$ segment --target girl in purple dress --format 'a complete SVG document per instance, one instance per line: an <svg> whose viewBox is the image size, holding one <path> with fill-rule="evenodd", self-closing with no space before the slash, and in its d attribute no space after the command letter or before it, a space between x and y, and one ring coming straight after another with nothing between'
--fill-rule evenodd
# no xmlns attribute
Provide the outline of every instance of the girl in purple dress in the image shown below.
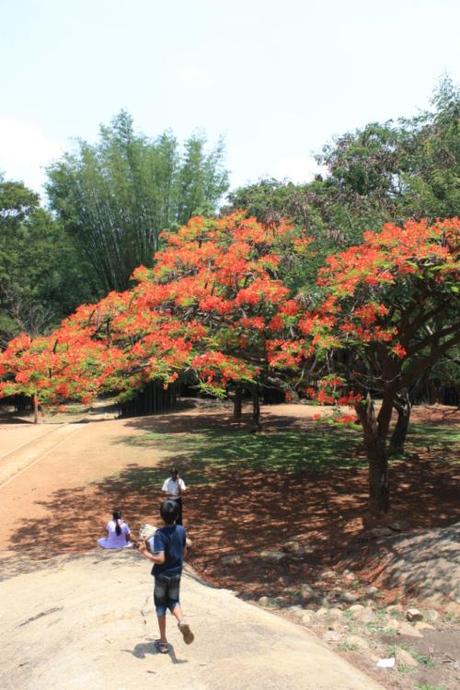
<svg viewBox="0 0 460 690"><path fill-rule="evenodd" d="M128 524L123 520L121 511L114 511L113 513L112 520L107 523L106 527L108 536L103 538L98 539L98 543L102 548L109 549L117 549L131 547L132 545L130 538L131 533Z"/></svg>

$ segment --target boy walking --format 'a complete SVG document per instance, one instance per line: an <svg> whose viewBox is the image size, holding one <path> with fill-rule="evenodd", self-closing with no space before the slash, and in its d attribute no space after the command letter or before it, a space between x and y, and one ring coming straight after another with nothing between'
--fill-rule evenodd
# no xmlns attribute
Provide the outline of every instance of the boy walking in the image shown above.
<svg viewBox="0 0 460 690"><path fill-rule="evenodd" d="M178 508L176 502L172 500L165 500L160 507L160 513L165 526L156 530L155 535L148 540L150 552L145 542L140 542L138 549L146 558L154 563L151 574L155 577L154 592L154 600L160 633L160 639L155 641L155 646L160 653L168 653L169 647L166 635L166 609L168 608L177 620L178 627L186 644L192 644L194 636L188 623L183 620L183 616L179 601L180 582L184 557L186 549L186 531L183 526L177 524L177 516Z"/></svg>

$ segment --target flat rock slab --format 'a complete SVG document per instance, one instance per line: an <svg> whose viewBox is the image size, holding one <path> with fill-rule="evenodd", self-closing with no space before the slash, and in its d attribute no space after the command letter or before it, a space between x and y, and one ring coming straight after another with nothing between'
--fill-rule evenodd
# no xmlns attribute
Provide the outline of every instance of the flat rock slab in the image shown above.
<svg viewBox="0 0 460 690"><path fill-rule="evenodd" d="M0 688L10 690L138 690L166 687L170 690L258 690L382 690L381 686L328 649L326 645L303 628L237 598L230 592L205 586L191 571L183 575L182 603L196 638L192 645L187 647L168 613L169 655L159 655L152 644L158 633L152 609L152 582L147 561L134 552L95 553L64 559L36 572L15 576L0 583L0 595L3 612L0 639L3 660L0 669Z"/></svg>

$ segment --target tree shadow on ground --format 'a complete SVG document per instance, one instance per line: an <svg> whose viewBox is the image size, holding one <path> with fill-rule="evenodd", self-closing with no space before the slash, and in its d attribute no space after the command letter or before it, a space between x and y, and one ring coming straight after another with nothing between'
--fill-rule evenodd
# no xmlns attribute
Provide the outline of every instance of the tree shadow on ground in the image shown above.
<svg viewBox="0 0 460 690"><path fill-rule="evenodd" d="M343 558L362 529L362 519L367 503L367 468L360 446L360 436L357 430L272 415L263 434L252 434L244 424L233 430L229 428L224 414L172 415L134 419L128 424L141 433L115 442L131 445L149 445L162 451L162 459L155 467L135 464L128 465L122 472L86 486L57 491L41 505L46 509L46 518L24 519L19 529L12 535L10 547L16 553L38 559L93 549L111 510L120 507L134 531L144 522L159 524L158 507L162 498L160 489L172 463L177 464L189 487L184 497L184 520L194 544L188 557L192 565L210 581L250 596L263 594L278 595L288 586L317 582L321 571ZM415 527L450 524L458 513L458 498L454 481L457 468L414 453L392 464L393 519L403 518ZM287 554L278 562L260 556L262 551L280 551L289 540L296 540L303 549L302 555ZM235 556L231 566L225 556Z"/></svg>

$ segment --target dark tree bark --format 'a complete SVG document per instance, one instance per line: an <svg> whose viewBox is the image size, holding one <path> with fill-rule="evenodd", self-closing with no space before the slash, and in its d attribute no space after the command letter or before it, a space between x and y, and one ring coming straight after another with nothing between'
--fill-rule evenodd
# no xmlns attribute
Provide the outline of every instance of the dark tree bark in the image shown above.
<svg viewBox="0 0 460 690"><path fill-rule="evenodd" d="M403 453L408 430L412 405L408 391L404 389L395 399L394 406L398 414L398 418L390 440L389 453L394 454Z"/></svg>
<svg viewBox="0 0 460 690"><path fill-rule="evenodd" d="M241 386L238 386L235 391L233 402L233 420L240 421L242 417L243 390Z"/></svg>
<svg viewBox="0 0 460 690"><path fill-rule="evenodd" d="M37 394L33 394L33 404L34 418L34 422L36 425L39 421L39 405L38 398Z"/></svg>
<svg viewBox="0 0 460 690"><path fill-rule="evenodd" d="M363 403L356 406L357 413L363 427L364 443L369 466L368 474L369 492L369 508L372 513L377 515L388 512L390 505L390 488L388 470L388 458L386 448L386 437L388 432L389 420L391 416L392 400L383 400L381 410L376 418L374 404L369 394L367 400Z"/></svg>
<svg viewBox="0 0 460 690"><path fill-rule="evenodd" d="M260 399L258 390L254 390L252 395L253 405L253 414L252 414L254 425L256 430L261 430L260 413Z"/></svg>

